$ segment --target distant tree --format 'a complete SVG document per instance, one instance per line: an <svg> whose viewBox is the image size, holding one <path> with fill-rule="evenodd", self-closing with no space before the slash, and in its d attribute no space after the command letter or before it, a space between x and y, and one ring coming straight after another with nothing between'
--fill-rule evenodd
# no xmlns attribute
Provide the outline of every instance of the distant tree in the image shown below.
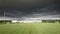
<svg viewBox="0 0 60 34"><path fill-rule="evenodd" d="M2 20L1 19L0 24L3 24L12 23L11 20Z"/></svg>

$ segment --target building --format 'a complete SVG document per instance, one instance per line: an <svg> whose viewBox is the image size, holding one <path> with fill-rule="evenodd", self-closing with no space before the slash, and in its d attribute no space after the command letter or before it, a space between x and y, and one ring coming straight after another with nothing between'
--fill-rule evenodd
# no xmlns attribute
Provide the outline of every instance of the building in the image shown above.
<svg viewBox="0 0 60 34"><path fill-rule="evenodd" d="M24 19L20 18L22 19L12 18L0 18L0 23L2 24L3 23L7 24L11 23L15 24L13 23L60 23L60 18L22 18Z"/></svg>

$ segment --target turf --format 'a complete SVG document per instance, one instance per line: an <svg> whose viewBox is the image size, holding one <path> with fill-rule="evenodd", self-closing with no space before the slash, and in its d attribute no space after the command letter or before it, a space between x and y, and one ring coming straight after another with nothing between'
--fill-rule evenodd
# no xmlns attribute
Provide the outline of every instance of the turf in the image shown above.
<svg viewBox="0 0 60 34"><path fill-rule="evenodd" d="M60 34L60 24L52 23L48 24L50 23L42 23L38 24L0 24L0 34Z"/></svg>

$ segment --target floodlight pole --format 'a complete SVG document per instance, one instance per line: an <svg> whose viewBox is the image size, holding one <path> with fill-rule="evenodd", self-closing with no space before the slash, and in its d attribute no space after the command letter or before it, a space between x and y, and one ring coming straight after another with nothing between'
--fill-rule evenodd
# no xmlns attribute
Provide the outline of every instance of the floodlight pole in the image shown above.
<svg viewBox="0 0 60 34"><path fill-rule="evenodd" d="M4 22L6 25L5 20L5 8L4 11Z"/></svg>
<svg viewBox="0 0 60 34"><path fill-rule="evenodd" d="M5 19L5 10L4 12L4 21Z"/></svg>

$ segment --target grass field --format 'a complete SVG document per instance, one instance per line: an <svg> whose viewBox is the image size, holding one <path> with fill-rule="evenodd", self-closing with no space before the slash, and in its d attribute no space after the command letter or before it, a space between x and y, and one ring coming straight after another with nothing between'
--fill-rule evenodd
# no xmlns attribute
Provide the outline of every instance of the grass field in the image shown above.
<svg viewBox="0 0 60 34"><path fill-rule="evenodd" d="M52 23L48 24L50 23L43 23L39 24L0 24L0 34L60 34L60 24Z"/></svg>

